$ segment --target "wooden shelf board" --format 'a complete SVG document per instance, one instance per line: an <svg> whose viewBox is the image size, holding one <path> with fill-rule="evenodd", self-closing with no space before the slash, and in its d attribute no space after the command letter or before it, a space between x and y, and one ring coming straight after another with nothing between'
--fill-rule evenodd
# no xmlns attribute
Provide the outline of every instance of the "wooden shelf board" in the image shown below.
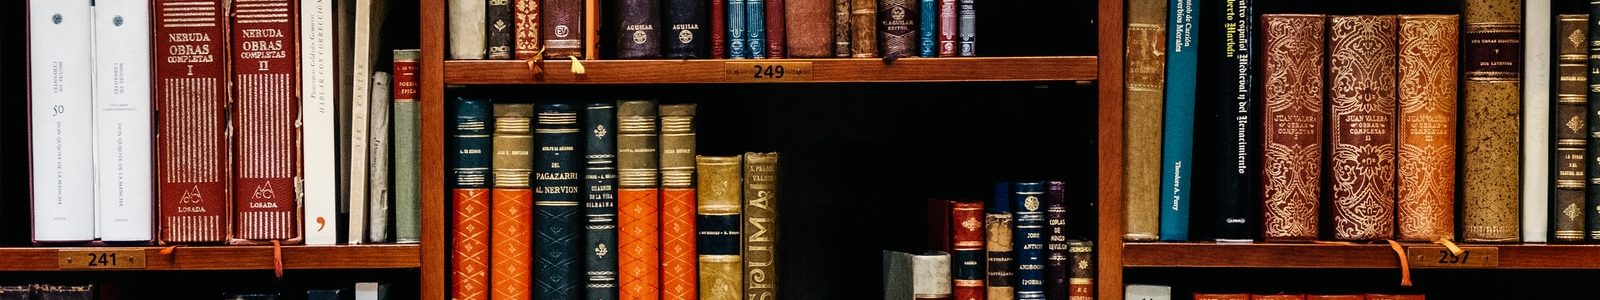
<svg viewBox="0 0 1600 300"><path fill-rule="evenodd" d="M146 267L142 269L126 269L131 271L147 270L273 270L273 246L179 246L169 255L159 254L164 247L10 247L0 248L0 271L63 271L58 267L59 252L63 250L109 250L140 249L145 252ZM421 267L419 246L415 244L383 244L379 245L294 246L281 247L284 269L403 269Z"/></svg>
<svg viewBox="0 0 1600 300"><path fill-rule="evenodd" d="M1140 243L1128 242L1123 247L1122 263L1126 267L1202 267L1225 268L1332 268L1365 269L1398 268L1399 262L1395 253L1388 244L1292 244L1270 243L1238 244L1196 243ZM1499 251L1499 269L1600 269L1600 253L1600 245L1558 244L1459 244L1464 247L1497 247ZM1402 243L1406 247L1423 245L1438 246L1425 243Z"/></svg>
<svg viewBox="0 0 1600 300"><path fill-rule="evenodd" d="M451 60L444 63L444 83L452 85L466 84L635 84L682 83L729 83L724 64L728 62L812 62L812 80L794 82L948 82L971 81L1072 81L1095 80L1098 75L1097 59L1093 56L1051 56L1045 57L903 58L886 65L881 59L847 58L757 60L590 60L581 62L587 71L584 75L576 75L571 72L571 62L566 60L554 60L543 62L544 75L534 78L525 61L505 60Z"/></svg>

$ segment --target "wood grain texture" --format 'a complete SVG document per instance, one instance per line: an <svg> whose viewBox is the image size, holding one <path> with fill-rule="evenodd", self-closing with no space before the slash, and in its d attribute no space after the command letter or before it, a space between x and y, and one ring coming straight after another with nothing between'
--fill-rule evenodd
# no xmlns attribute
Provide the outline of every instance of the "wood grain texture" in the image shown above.
<svg viewBox="0 0 1600 300"><path fill-rule="evenodd" d="M1096 58L1086 56L1054 56L1048 57L923 58L903 58L887 65L880 59L772 60L777 61L810 61L813 65L812 82L943 82L966 81L1056 81L1093 80L1098 78ZM537 76L533 75L525 62L504 60L470 61L445 61L443 73L445 84L642 84L665 83L717 83L728 82L724 64L730 60L594 60L581 62L588 72L582 75L570 73L571 61L545 61L543 66L544 74ZM740 62L760 62L763 60L740 60Z"/></svg>
<svg viewBox="0 0 1600 300"><path fill-rule="evenodd" d="M396 269L419 268L421 256L417 245L389 245L284 246L282 251L283 267L287 269ZM162 247L137 247L145 252L146 266L143 270L273 270L273 246L182 246L169 255L161 255ZM79 247L0 247L0 271L59 271L58 251L66 250L92 250L113 248Z"/></svg>
<svg viewBox="0 0 1600 300"><path fill-rule="evenodd" d="M446 291L445 247L444 166L444 123L442 66L445 52L444 42L445 22L445 0L421 0L420 15L420 46L422 50L420 77L421 125L421 220L422 224L421 249L421 294L419 298L425 300L444 300Z"/></svg>
<svg viewBox="0 0 1600 300"><path fill-rule="evenodd" d="M1390 246L1382 243L1349 245L1323 244L1272 244L1268 243L1248 244L1186 243L1131 243L1126 246L1122 262L1124 267L1215 267L1238 268L1318 268L1373 269L1398 268L1400 263ZM1600 245L1519 244L1503 245L1485 245L1499 248L1499 269L1600 269L1600 260L1580 258L1600 256ZM1430 243L1403 243L1405 247L1420 246L1437 246ZM1460 244L1464 246L1479 246L1471 244Z"/></svg>
<svg viewBox="0 0 1600 300"><path fill-rule="evenodd" d="M1123 193L1123 151L1123 104L1124 88L1123 77L1124 63L1123 58L1124 0L1098 0L1098 7L1098 96L1098 181L1098 224L1123 224L1125 215ZM1098 299L1120 300L1123 295L1123 226L1098 226L1097 269Z"/></svg>

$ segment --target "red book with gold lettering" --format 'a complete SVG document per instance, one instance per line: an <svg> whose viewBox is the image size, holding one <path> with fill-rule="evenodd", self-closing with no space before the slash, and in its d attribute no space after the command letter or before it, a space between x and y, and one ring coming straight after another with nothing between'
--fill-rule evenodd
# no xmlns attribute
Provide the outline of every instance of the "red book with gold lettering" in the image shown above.
<svg viewBox="0 0 1600 300"><path fill-rule="evenodd" d="M235 244L246 244L252 241L281 240L297 243L301 240L301 211L295 185L300 173L299 157L298 98L298 37L295 26L298 22L298 1L284 0L233 1L232 18L233 99L232 120L234 135L234 190L234 232Z"/></svg>
<svg viewBox="0 0 1600 300"><path fill-rule="evenodd" d="M156 4L160 12L154 16L155 48L163 50L155 53L156 84L154 93L158 115L156 146L161 238L162 243L213 243L226 241L230 232L230 178L229 143L224 134L228 96L229 68L227 16L221 0L159 0ZM292 187L281 194L293 195Z"/></svg>

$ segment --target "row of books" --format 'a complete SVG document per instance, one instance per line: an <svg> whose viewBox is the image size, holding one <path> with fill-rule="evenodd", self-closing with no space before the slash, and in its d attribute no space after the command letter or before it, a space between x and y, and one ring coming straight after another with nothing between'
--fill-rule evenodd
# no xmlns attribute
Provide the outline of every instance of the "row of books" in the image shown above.
<svg viewBox="0 0 1600 300"><path fill-rule="evenodd" d="M976 12L973 0L630 0L618 2L617 17L607 16L608 24L600 24L601 0L449 0L449 53L451 59L599 59L600 26L615 26L615 58L628 59L667 58L730 58L734 59L852 57L931 57L976 56Z"/></svg>
<svg viewBox="0 0 1600 300"><path fill-rule="evenodd" d="M1600 132L1597 122L1584 123L1600 106L1585 98L1586 43L1586 15L1556 15L1546 2L1528 5L1527 15L1545 25L1521 30L1523 7L1516 0L1468 0L1464 6L1466 21L1456 14L1410 15L1255 14L1249 0L1225 1L1208 12L1223 15L1224 24L1195 27L1195 12L1165 1L1139 0L1129 6L1125 149L1127 241L1189 241L1190 225L1202 221L1214 228L1217 242L1342 240L1373 240L1499 242L1583 242L1585 226L1600 239L1597 205L1599 184L1585 183L1585 173L1598 174L1600 163L1585 163L1585 153L1600 153L1600 147L1586 147L1584 132ZM1207 199L1216 213L1192 224L1189 214L1197 199ZM1221 41L1192 38L1205 27L1220 31ZM1196 67L1203 58L1222 66L1213 71ZM1216 94L1199 93L1214 82ZM1558 30L1550 30L1550 19L1560 19ZM1560 61L1549 61L1550 52L1561 52ZM1194 128L1215 128L1215 132L1196 132ZM1196 186L1196 180L1216 183Z"/></svg>
<svg viewBox="0 0 1600 300"><path fill-rule="evenodd" d="M204 1L36 1L28 1L30 165L33 240L38 243L208 243L263 244L268 241L330 245L343 235L348 243L418 241L418 158L417 50L394 50L394 77L378 70L376 45L343 30L339 35L357 43L335 42L333 0ZM355 21L350 15L370 15L374 10L343 6L353 12L338 19L362 35L375 36L372 21ZM392 155L398 168L387 168Z"/></svg>
<svg viewBox="0 0 1600 300"><path fill-rule="evenodd" d="M696 104L658 104L654 101L591 102L582 104L494 101L478 98L455 99L451 162L453 195L452 297L456 299L520 298L571 299L586 296L591 299L667 298L672 299L770 299L777 295L778 153L750 153L732 156L703 156L696 153L695 118Z"/></svg>
<svg viewBox="0 0 1600 300"><path fill-rule="evenodd" d="M0 286L0 300L42 300L46 299L57 300L88 300L95 299L94 289L93 285L65 285L43 284L31 284L29 285L6 285Z"/></svg>
<svg viewBox="0 0 1600 300"><path fill-rule="evenodd" d="M65 285L33 284L31 285L14 285L0 286L0 300L85 300L96 299L96 295L94 285ZM304 299L313 300L342 300L347 299L364 300L377 300L388 299L389 284L374 282L359 282L354 284L354 293L349 289L318 289L306 290ZM274 300L282 298L280 293L228 293L219 298L226 300ZM110 298L120 297L116 295L101 295Z"/></svg>
<svg viewBox="0 0 1600 300"><path fill-rule="evenodd" d="M1380 294L1376 293L1362 294L1256 294L1234 293L1193 293L1193 300L1422 300L1426 299L1425 295L1417 294ZM1125 287L1125 299L1134 300L1168 300L1173 299L1171 286L1144 284L1130 284Z"/></svg>
<svg viewBox="0 0 1600 300"><path fill-rule="evenodd" d="M1094 244L1090 241L1069 239L1066 232L1067 204L1064 181L1044 181L1040 182L1003 182L995 184L995 197L986 203L978 201L931 199L928 206L928 254L920 255L884 250L884 299L905 299L914 294L921 298L933 295L962 300L997 299L1094 299Z"/></svg>

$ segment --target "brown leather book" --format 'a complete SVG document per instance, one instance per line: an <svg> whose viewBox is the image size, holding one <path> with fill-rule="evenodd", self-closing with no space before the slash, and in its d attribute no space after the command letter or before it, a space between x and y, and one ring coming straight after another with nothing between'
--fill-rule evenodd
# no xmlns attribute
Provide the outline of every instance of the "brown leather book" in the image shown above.
<svg viewBox="0 0 1600 300"><path fill-rule="evenodd" d="M877 0L851 0L851 20L850 24L851 40L851 57L862 58L868 58L877 57L878 52L877 31Z"/></svg>
<svg viewBox="0 0 1600 300"><path fill-rule="evenodd" d="M662 181L660 221L661 299L696 299L698 295L696 289L698 281L696 247L696 188L694 181L696 168L694 119L696 104L665 104L659 107L661 131L659 161Z"/></svg>
<svg viewBox="0 0 1600 300"><path fill-rule="evenodd" d="M1366 300L1426 300L1425 295L1418 294L1402 295L1380 294L1366 294L1365 297Z"/></svg>
<svg viewBox="0 0 1600 300"><path fill-rule="evenodd" d="M156 161L159 216L161 243L212 243L226 241L230 232L230 209L231 205L229 143L225 135L229 80L229 39L227 2L217 0L199 1L162 0L156 5L165 8L185 7L187 18L154 13L154 47L168 51L155 51L154 66L156 82L153 93L158 115L156 127Z"/></svg>
<svg viewBox="0 0 1600 300"><path fill-rule="evenodd" d="M1126 210L1124 239L1131 241L1152 241L1158 239L1159 219L1159 192L1161 153L1166 38L1166 22L1167 0L1130 0L1126 33L1125 99L1124 120L1125 181L1124 191Z"/></svg>
<svg viewBox="0 0 1600 300"><path fill-rule="evenodd" d="M919 6L917 0L878 0L878 17L877 28L880 45L879 50L882 57L917 57L919 32L918 21L920 17Z"/></svg>
<svg viewBox="0 0 1600 300"><path fill-rule="evenodd" d="M767 52L766 58L777 59L785 58L786 48L785 42L786 38L786 9L787 5L785 0L766 0L764 6L765 28L766 32Z"/></svg>
<svg viewBox="0 0 1600 300"><path fill-rule="evenodd" d="M234 238L247 241L234 241L235 244L248 244L252 241L283 240L300 241L300 200L295 192L296 180L301 177L298 144L299 138L297 88L299 40L295 30L299 21L296 5L298 1L274 0L245 3L233 2L231 49L233 56L234 93L232 115L235 172L233 188L242 192L234 193ZM282 8L244 9L264 6ZM258 45L281 45L280 49Z"/></svg>
<svg viewBox="0 0 1600 300"><path fill-rule="evenodd" d="M1303 295L1299 294L1278 294L1274 295L1251 295L1250 298L1252 300L1303 300L1307 298Z"/></svg>
<svg viewBox="0 0 1600 300"><path fill-rule="evenodd" d="M1587 78L1588 59L1587 52L1588 16L1583 14L1560 15L1557 35L1558 71L1557 97L1556 144L1556 187L1552 223L1555 242L1580 242L1584 240L1583 233L1586 225L1585 200L1586 153Z"/></svg>
<svg viewBox="0 0 1600 300"><path fill-rule="evenodd" d="M1362 300L1367 299L1362 295L1306 295L1306 300Z"/></svg>
<svg viewBox="0 0 1600 300"><path fill-rule="evenodd" d="M493 244L490 255L492 269L490 289L494 299L531 299L532 293L533 192L530 188L530 175L532 171L533 138L531 128L534 109L531 103L495 103L493 109L494 118L492 140L492 166L491 171L493 176L491 240Z"/></svg>
<svg viewBox="0 0 1600 300"><path fill-rule="evenodd" d="M761 153L749 152L745 154L744 177L744 212L742 226L742 247L741 254L744 259L744 295L749 299L767 299L776 298L779 292L777 265L778 250L776 252L779 213L777 209L778 205L778 183L779 153L775 152Z"/></svg>
<svg viewBox="0 0 1600 300"><path fill-rule="evenodd" d="M1463 69L1465 90L1462 111L1462 191L1461 218L1464 242L1515 242L1520 240L1520 188L1521 178L1519 160L1520 151L1521 97L1520 84L1521 60L1521 0L1466 0L1465 5L1465 48Z"/></svg>
<svg viewBox="0 0 1600 300"><path fill-rule="evenodd" d="M851 29L852 17L852 0L832 0L834 5L832 34L833 38L833 48L832 52L834 57L851 57L852 50L851 41L852 30Z"/></svg>
<svg viewBox="0 0 1600 300"><path fill-rule="evenodd" d="M787 0L783 2L787 7L783 13L787 14L783 26L787 26L786 36L787 52L788 57L805 58L812 58L831 57L833 54L834 0ZM770 35L768 37L777 40L778 36ZM769 22L766 26L775 26Z"/></svg>
<svg viewBox="0 0 1600 300"><path fill-rule="evenodd" d="M1249 300L1251 295L1247 294L1209 294L1196 293L1194 296L1194 300Z"/></svg>
<svg viewBox="0 0 1600 300"><path fill-rule="evenodd" d="M542 44L545 48L545 59L567 59L572 56L581 59L589 58L585 55L585 42L590 40L585 39L584 0L538 0L544 2L540 6L542 10L540 16Z"/></svg>
<svg viewBox="0 0 1600 300"><path fill-rule="evenodd" d="M1399 149L1397 188L1399 199L1397 203L1398 238L1407 241L1430 241L1454 236L1455 158L1458 37L1459 18L1455 15L1407 15L1400 17L1399 46L1399 99L1400 115L1398 131Z"/></svg>
<svg viewBox="0 0 1600 300"><path fill-rule="evenodd" d="M1071 273L1068 283L1068 291L1066 299L1071 300L1095 300L1095 286L1096 270L1094 245L1093 241L1085 240L1073 240L1068 242L1068 250L1071 262Z"/></svg>
<svg viewBox="0 0 1600 300"><path fill-rule="evenodd" d="M1261 17L1263 45L1262 93L1266 110L1263 114L1263 157L1262 161L1263 237L1264 241L1310 241L1318 238L1319 199L1322 163L1322 126L1325 16L1321 15L1267 14ZM1153 199L1155 194L1153 185L1149 194Z"/></svg>
<svg viewBox="0 0 1600 300"><path fill-rule="evenodd" d="M1332 196L1333 238L1343 240L1380 240L1393 238L1395 195L1395 171L1396 63L1396 21L1394 16L1333 16L1329 17L1328 40L1328 75L1329 140L1328 155Z"/></svg>
<svg viewBox="0 0 1600 300"><path fill-rule="evenodd" d="M453 223L454 232L452 244L452 299L463 300L489 300L489 272L490 210L490 190L483 188L454 188L453 193L454 208Z"/></svg>
<svg viewBox="0 0 1600 300"><path fill-rule="evenodd" d="M542 10L550 9L542 6L546 0L516 0L514 4L515 41L514 58L521 60L526 60L538 55L542 44L540 27Z"/></svg>

